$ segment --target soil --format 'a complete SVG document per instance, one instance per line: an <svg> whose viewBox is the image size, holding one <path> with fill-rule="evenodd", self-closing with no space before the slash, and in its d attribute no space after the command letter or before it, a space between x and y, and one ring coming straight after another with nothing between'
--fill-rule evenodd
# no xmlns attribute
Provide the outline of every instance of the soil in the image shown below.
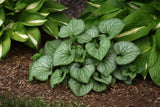
<svg viewBox="0 0 160 107"><path fill-rule="evenodd" d="M0 61L0 94L11 96L15 96L21 98L39 98L46 101L53 101L76 102L81 104L85 104L86 106L97 107L152 107L160 107L160 88L154 84L150 78L148 78L145 80L140 76L139 76L134 80L132 85L127 85L121 82L117 82L117 83L113 85L108 87L108 89L103 92L99 93L93 92L93 91L86 95L82 97L76 97L71 91L68 87L66 83L64 82L52 89L51 88L49 84L49 81L43 82L36 81L30 82L28 81L29 71L29 67L32 62L32 60L30 59L33 54L37 52L37 51L31 49L20 43L12 41L12 46L10 51L6 58L2 61ZM60 2L67 6L68 7L73 6L68 10L64 12L71 18L73 16L77 18L78 18L80 14L85 7L86 7L85 0L66 0L62 1L62 0L58 2ZM46 40L51 40L50 36L46 35L43 34L42 39L42 45L40 46L43 46Z"/></svg>

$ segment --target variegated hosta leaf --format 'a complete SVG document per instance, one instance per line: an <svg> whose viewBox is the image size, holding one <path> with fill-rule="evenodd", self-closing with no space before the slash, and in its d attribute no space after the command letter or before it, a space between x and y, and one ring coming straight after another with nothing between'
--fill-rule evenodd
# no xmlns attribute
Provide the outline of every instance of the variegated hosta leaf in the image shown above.
<svg viewBox="0 0 160 107"><path fill-rule="evenodd" d="M51 13L49 12L48 12L46 8L43 7L38 11L42 16L46 17Z"/></svg>
<svg viewBox="0 0 160 107"><path fill-rule="evenodd" d="M50 84L53 89L55 85L60 83L64 80L66 76L66 72L65 72L60 69L58 69L54 71L51 76L50 80Z"/></svg>
<svg viewBox="0 0 160 107"><path fill-rule="evenodd" d="M11 43L11 41L9 36L6 32L1 38L0 36L0 60L6 56L10 49Z"/></svg>
<svg viewBox="0 0 160 107"><path fill-rule="evenodd" d="M71 43L69 41L65 41L61 43L59 47L58 47L54 53L54 59L53 57L54 66L65 65L67 65L73 62L75 57L75 49L71 49Z"/></svg>
<svg viewBox="0 0 160 107"><path fill-rule="evenodd" d="M141 51L140 50L136 45L131 42L125 41L119 41L121 42L116 42L114 46L114 49L117 55L117 56L116 60L117 64L122 65L128 64L134 61L139 54L140 56Z"/></svg>
<svg viewBox="0 0 160 107"><path fill-rule="evenodd" d="M75 79L80 82L84 83L88 83L92 75L95 71L95 67L91 59L86 59L86 60L82 65L79 63L75 63L71 66L70 71L70 73L71 77Z"/></svg>
<svg viewBox="0 0 160 107"><path fill-rule="evenodd" d="M107 20L100 22L99 27L100 32L108 35L110 39L111 39L118 35L123 29L125 25L124 24L120 19L114 18L113 19Z"/></svg>
<svg viewBox="0 0 160 107"><path fill-rule="evenodd" d="M101 92L107 89L107 85L105 84L94 80L94 82L93 91L97 92Z"/></svg>
<svg viewBox="0 0 160 107"><path fill-rule="evenodd" d="M29 38L25 43L25 45L26 45L34 49L38 49L40 45L41 39L41 34L38 28L39 27L27 27L27 34Z"/></svg>
<svg viewBox="0 0 160 107"><path fill-rule="evenodd" d="M48 80L48 75L49 77L52 73L52 69L53 65L52 56L46 55L44 56L43 56L39 59L33 63L32 64L30 67L29 74L29 81L33 81L33 78L36 78L37 80L44 81Z"/></svg>
<svg viewBox="0 0 160 107"><path fill-rule="evenodd" d="M59 37L64 38L71 36L75 35L74 36L81 34L85 29L85 25L83 20L79 19L72 18L70 22L69 21L69 25L65 26L63 26L60 28Z"/></svg>
<svg viewBox="0 0 160 107"><path fill-rule="evenodd" d="M32 2L28 4L25 10L32 12L35 12L39 10L42 6L45 0L32 0Z"/></svg>
<svg viewBox="0 0 160 107"><path fill-rule="evenodd" d="M0 28L0 37L1 37L4 31L4 26L3 24Z"/></svg>
<svg viewBox="0 0 160 107"><path fill-rule="evenodd" d="M24 42L28 40L29 37L28 36L26 28L24 27L22 23L18 22L17 22L13 24L11 28L7 29L7 32L12 39L20 42Z"/></svg>
<svg viewBox="0 0 160 107"><path fill-rule="evenodd" d="M94 81L92 79L86 84L80 82L72 78L71 78L68 83L69 86L73 93L77 96L83 96L87 94L92 90L94 83Z"/></svg>
<svg viewBox="0 0 160 107"><path fill-rule="evenodd" d="M107 76L108 76L116 69L117 65L115 59L116 59L116 55L114 51L112 50L110 50L102 61L98 63L97 68L97 69L102 75Z"/></svg>
<svg viewBox="0 0 160 107"><path fill-rule="evenodd" d="M1 4L6 0L0 0L0 4Z"/></svg>
<svg viewBox="0 0 160 107"><path fill-rule="evenodd" d="M5 18L5 14L3 8L1 8L0 11L0 28L4 22Z"/></svg>
<svg viewBox="0 0 160 107"><path fill-rule="evenodd" d="M29 26L40 26L44 24L47 20L46 18L45 20L45 17L41 15L39 14L41 13L35 12L23 12L19 15L18 20L24 24L24 25Z"/></svg>
<svg viewBox="0 0 160 107"><path fill-rule="evenodd" d="M108 52L110 48L111 44L110 40L107 38L105 38L99 41L101 42L99 44L93 43L88 43L85 45L86 51L87 49L88 54L100 61L102 61L102 60L106 55ZM96 46L97 45L99 46Z"/></svg>

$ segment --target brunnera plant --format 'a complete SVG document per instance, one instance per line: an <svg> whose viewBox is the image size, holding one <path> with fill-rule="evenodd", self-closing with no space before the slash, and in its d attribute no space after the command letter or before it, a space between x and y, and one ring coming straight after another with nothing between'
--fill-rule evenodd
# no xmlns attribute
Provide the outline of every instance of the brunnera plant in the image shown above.
<svg viewBox="0 0 160 107"><path fill-rule="evenodd" d="M123 81L127 84L132 84L132 80L136 77L137 74L141 72L136 66L132 63L135 59L141 52L139 48L131 42L126 41L122 41L118 42L112 39L121 32L125 25L120 19L115 18L108 20L101 21L98 26L93 26L86 30L84 21L80 19L76 19L72 18L72 19L67 26L61 26L59 34L59 38L64 38L51 41L46 42L44 49L40 49L40 53L35 54L32 58L35 61L30 65L29 76L29 81L33 81L34 78L41 81L45 81L50 79L50 84L53 89L57 83L58 84L61 83L64 79L68 78L68 86L76 96L83 96L87 94L92 90L96 92L100 92L104 91L107 87L109 85L117 80ZM53 68L55 69L53 72Z"/></svg>
<svg viewBox="0 0 160 107"><path fill-rule="evenodd" d="M42 27L43 30L47 33L55 38L58 38L58 27L63 25L67 25L69 21L69 20L61 11L65 10L67 8L60 4L52 0L0 0L0 59L3 59L7 54L10 49L11 44L11 40L13 40L24 43L26 45L34 49L38 49L41 39L41 35L40 31L38 27Z"/></svg>

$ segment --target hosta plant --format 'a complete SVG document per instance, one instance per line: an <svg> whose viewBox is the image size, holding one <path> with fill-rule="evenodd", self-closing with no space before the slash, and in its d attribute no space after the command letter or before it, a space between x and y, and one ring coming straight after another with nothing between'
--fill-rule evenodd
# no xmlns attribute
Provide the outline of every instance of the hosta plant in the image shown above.
<svg viewBox="0 0 160 107"><path fill-rule="evenodd" d="M105 20L99 23L98 26L92 26L86 30L86 26L83 20L77 19L72 18L68 25L62 26L59 33L59 38L64 38L46 42L44 48L38 53L33 56L34 62L31 64L29 72L29 80L32 81L35 79L42 81L46 81L46 80L50 79L50 84L53 89L57 83L58 84L61 83L67 77L69 87L76 96L84 96L92 90L96 92L100 92L104 91L107 87L109 85L117 80L123 81L127 84L132 84L132 81L141 70L137 69L137 67L132 63L141 52L139 48L132 42L124 41L118 42L112 39L121 32L126 25L119 19L115 18L109 20Z"/></svg>
<svg viewBox="0 0 160 107"><path fill-rule="evenodd" d="M64 6L52 0L0 0L0 59L4 58L7 54L10 49L11 41L12 40L13 40L24 43L26 45L34 49L38 49L41 39L41 34L39 28L40 26L47 33L55 38L58 38L58 27L63 25L67 25L69 19L63 14L60 12L66 9Z"/></svg>

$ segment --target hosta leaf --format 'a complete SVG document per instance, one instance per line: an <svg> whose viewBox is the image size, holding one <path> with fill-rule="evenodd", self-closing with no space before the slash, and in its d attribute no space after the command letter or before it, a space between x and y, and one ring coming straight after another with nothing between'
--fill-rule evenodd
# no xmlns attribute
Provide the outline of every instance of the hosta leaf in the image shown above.
<svg viewBox="0 0 160 107"><path fill-rule="evenodd" d="M42 57L44 55L44 51L43 48L38 51L40 52L35 54L30 58L34 61L35 61Z"/></svg>
<svg viewBox="0 0 160 107"><path fill-rule="evenodd" d="M110 75L107 77L103 75L98 73L99 72L95 72L93 76L94 79L99 82L103 83L107 85L111 84L112 80L112 76Z"/></svg>
<svg viewBox="0 0 160 107"><path fill-rule="evenodd" d="M42 6L45 0L32 0L32 2L28 4L25 10L32 12L35 12L39 10Z"/></svg>
<svg viewBox="0 0 160 107"><path fill-rule="evenodd" d="M159 10L160 12L160 0L154 0L154 5L155 9Z"/></svg>
<svg viewBox="0 0 160 107"><path fill-rule="evenodd" d="M44 4L43 6L47 9L48 12L59 12L64 10L67 9L66 7L59 3L55 1L51 0L47 0Z"/></svg>
<svg viewBox="0 0 160 107"><path fill-rule="evenodd" d="M99 27L100 32L103 33L107 34L109 37L111 39L118 35L123 29L125 25L124 24L122 21L116 18L112 18L114 19L107 20L100 22Z"/></svg>
<svg viewBox="0 0 160 107"><path fill-rule="evenodd" d="M14 23L13 26L9 29L7 29L8 34L9 34L12 39L20 42L24 42L28 40L29 37L28 37L26 28L24 27L22 23L16 22L18 23Z"/></svg>
<svg viewBox="0 0 160 107"><path fill-rule="evenodd" d="M64 80L66 76L66 72L64 72L60 69L58 69L54 71L51 76L50 80L50 84L53 89L55 85L60 83Z"/></svg>
<svg viewBox="0 0 160 107"><path fill-rule="evenodd" d="M116 60L117 64L122 65L128 64L135 60L135 59L139 54L140 56L141 51L140 50L136 45L131 42L123 41L119 41L121 42L116 42L114 46L114 49L117 55L117 56Z"/></svg>
<svg viewBox="0 0 160 107"><path fill-rule="evenodd" d="M42 16L46 17L51 13L47 11L47 9L42 6L42 8L38 11Z"/></svg>
<svg viewBox="0 0 160 107"><path fill-rule="evenodd" d="M76 49L75 52L76 50L75 55L75 62L78 62L83 63L85 61L86 51L87 50L85 50L80 46L82 45L78 45L77 47L76 45Z"/></svg>
<svg viewBox="0 0 160 107"><path fill-rule="evenodd" d="M160 49L160 30L159 28L156 32L155 36L156 36L157 47Z"/></svg>
<svg viewBox="0 0 160 107"><path fill-rule="evenodd" d="M94 90L96 92L101 92L107 89L107 85L103 83L96 81L94 81L93 91Z"/></svg>
<svg viewBox="0 0 160 107"><path fill-rule="evenodd" d="M83 21L84 20L72 18L72 20L70 21L68 26L63 26L60 28L59 37L64 38L74 35L76 35L74 36L78 35L83 32L85 28L85 25Z"/></svg>
<svg viewBox="0 0 160 107"><path fill-rule="evenodd" d="M85 45L86 51L87 49L88 54L100 61L102 61L102 60L106 55L108 52L111 45L111 43L109 39L105 38L99 41L101 42L99 44L93 43L88 43ZM95 46L98 45L100 46Z"/></svg>
<svg viewBox="0 0 160 107"><path fill-rule="evenodd" d="M9 36L6 32L1 38L0 36L0 60L6 56L10 49L11 43L11 41Z"/></svg>
<svg viewBox="0 0 160 107"><path fill-rule="evenodd" d="M1 37L4 31L4 27L3 24L1 28L0 26L0 37Z"/></svg>
<svg viewBox="0 0 160 107"><path fill-rule="evenodd" d="M72 78L76 79L76 80L81 82L84 83L88 83L92 75L95 71L95 67L91 59L86 59L86 60L82 65L78 63L74 63L71 67L70 70L70 74Z"/></svg>
<svg viewBox="0 0 160 107"><path fill-rule="evenodd" d="M33 63L32 64L30 67L29 74L29 81L33 81L33 78L36 78L37 80L44 81L48 80L48 75L49 77L52 73L52 66L53 64L52 57L48 55L44 55L46 56L42 56L40 59Z"/></svg>
<svg viewBox="0 0 160 107"><path fill-rule="evenodd" d="M54 54L53 63L54 61L54 66L63 65L67 65L73 62L75 57L75 49L71 49L71 43L67 42L69 41L65 41L63 42L62 42L58 48L56 50Z"/></svg>
<svg viewBox="0 0 160 107"><path fill-rule="evenodd" d="M0 0L0 4L1 4L6 0Z"/></svg>
<svg viewBox="0 0 160 107"><path fill-rule="evenodd" d="M116 55L114 51L112 50L110 50L102 61L98 63L97 68L97 69L101 74L105 76L109 76L116 68L117 65L115 59L116 59Z"/></svg>
<svg viewBox="0 0 160 107"><path fill-rule="evenodd" d="M0 11L0 28L4 22L5 18L5 14L3 8L1 8Z"/></svg>
<svg viewBox="0 0 160 107"><path fill-rule="evenodd" d="M30 5L31 1L32 0L19 0L16 2L15 9L22 10L26 8L29 3Z"/></svg>
<svg viewBox="0 0 160 107"><path fill-rule="evenodd" d="M90 83L85 84L75 80L76 79L71 78L68 83L69 86L73 93L77 96L83 96L87 94L92 90L94 83L92 79L88 82Z"/></svg>
<svg viewBox="0 0 160 107"><path fill-rule="evenodd" d="M39 27L27 27L27 34L29 38L25 43L25 45L29 46L30 48L37 49L39 48L41 40L41 34L38 28Z"/></svg>
<svg viewBox="0 0 160 107"><path fill-rule="evenodd" d="M47 18L47 22L44 24L43 24L42 28L45 32L54 37L57 39L58 37L58 23L55 21L54 20L52 17L48 16Z"/></svg>
<svg viewBox="0 0 160 107"><path fill-rule="evenodd" d="M18 20L24 24L24 25L29 26L40 26L44 24L47 20L48 19L44 19L46 18L39 13L37 12L29 12L25 11L27 12L23 12L19 15Z"/></svg>
<svg viewBox="0 0 160 107"><path fill-rule="evenodd" d="M61 40L54 40L52 41L47 41L44 47L44 53L47 55L53 56L54 54L54 53L58 47L61 43Z"/></svg>

